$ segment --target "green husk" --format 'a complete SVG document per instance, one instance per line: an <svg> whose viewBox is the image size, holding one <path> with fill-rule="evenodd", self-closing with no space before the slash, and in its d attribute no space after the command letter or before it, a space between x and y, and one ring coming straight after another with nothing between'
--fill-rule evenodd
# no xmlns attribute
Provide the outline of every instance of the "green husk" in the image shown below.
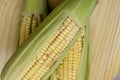
<svg viewBox="0 0 120 80"><path fill-rule="evenodd" d="M44 19L46 17L48 13L47 10L47 4L46 0L25 0L24 7L23 14L27 15L36 14L41 14L43 17Z"/></svg>
<svg viewBox="0 0 120 80"><path fill-rule="evenodd" d="M54 32L55 31L59 28L59 26L67 16L73 17L71 18L77 21L75 22L79 24L80 24L81 27L83 26L83 27L87 25L89 20L90 15L94 8L96 3L96 0L67 0L62 3L46 18L39 26L41 26L42 27L38 27L37 30L35 30L20 48L18 48L14 54L7 63L4 68L1 76L2 80L19 80L20 76L25 73L23 72L33 63L31 63L36 56L39 51L49 39L50 39ZM67 53L72 45L73 45L75 41L81 32L81 29L80 29L76 36L74 38L69 45L63 52L62 54L56 62L42 78L41 80L45 80L54 72L57 67L67 54ZM86 56L88 55L85 55L85 60L81 61L83 62L85 61L86 63ZM78 80L82 80L84 78L82 78ZM27 13L28 10L24 11ZM81 69L83 68L82 66ZM82 23L82 26L81 25Z"/></svg>
<svg viewBox="0 0 120 80"><path fill-rule="evenodd" d="M88 64L89 66L88 60L89 62L88 58L89 60L88 54L89 56L89 49L88 48L89 44L88 37L89 37L88 30L88 26L86 26L85 37L83 44L84 43L83 47L84 45L83 49L80 63L79 69L78 76L77 80L87 80L87 76L89 73L88 68L89 70ZM89 76L88 75L88 77L89 77Z"/></svg>

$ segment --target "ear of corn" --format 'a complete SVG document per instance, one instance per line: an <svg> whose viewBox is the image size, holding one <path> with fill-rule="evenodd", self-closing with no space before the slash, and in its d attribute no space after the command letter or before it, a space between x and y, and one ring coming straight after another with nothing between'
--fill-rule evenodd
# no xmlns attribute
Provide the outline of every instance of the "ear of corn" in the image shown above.
<svg viewBox="0 0 120 80"><path fill-rule="evenodd" d="M67 54L59 66L57 67L56 72L55 72L51 75L50 80L87 80L89 75L89 73L88 68L87 70L89 64L88 61L89 57L88 59L89 52L88 47L88 27L85 27L82 31L79 36L75 42L72 46L70 50L69 50Z"/></svg>
<svg viewBox="0 0 120 80"><path fill-rule="evenodd" d="M46 2L45 0L25 0L24 9L22 14L22 18L20 24L20 33L19 37L20 35L19 40L19 46L23 45L22 44L28 37L35 29L38 25L40 22L41 24L41 22L46 16L47 15Z"/></svg>
<svg viewBox="0 0 120 80"><path fill-rule="evenodd" d="M56 75L54 72L51 76L51 79L49 80L88 80L89 74L89 62L88 58L89 60L88 54L89 56L89 48L88 50L89 45L88 40L89 42L89 37L88 32L89 34L88 27L88 26L84 29L83 30L78 38L71 48L70 50L61 63L56 70ZM82 13L78 14L78 16L82 16L81 15L83 16L85 14L80 14ZM82 0L81 3L83 2L84 3L87 1L83 0L85 1ZM85 5L85 4L81 4L82 6ZM86 5L90 5L88 4L86 2ZM86 19L88 18L89 14L88 15ZM57 76L54 78L52 77ZM88 24L89 23L85 24L88 25ZM95 3L97 3L96 1ZM93 6L92 4L91 6ZM84 13L84 10L83 11Z"/></svg>
<svg viewBox="0 0 120 80"><path fill-rule="evenodd" d="M85 7L87 11L79 10L79 6L81 9L82 7L80 4L86 3L76 0L70 0L72 1L66 0L65 2L61 4L38 26L42 26L38 28L34 31L26 41L14 54L8 62L4 68L2 72L2 77L1 75L2 80L46 80L55 70L64 58L68 53L69 50L76 40L81 32L83 28L88 22L87 17L89 20L89 16L84 16L86 15L80 17L77 13L81 14L91 14L86 12L90 12L89 10L89 6L90 8L91 12L93 7L94 9L95 4L93 4L92 0L90 0L91 2ZM73 8L67 8L74 4Z"/></svg>
<svg viewBox="0 0 120 80"><path fill-rule="evenodd" d="M41 49L40 54L37 55L35 60L34 61L34 62L31 67L30 67L22 78L22 80L27 79L37 79L38 77L38 80L45 74L48 69L49 71L50 66L52 66L61 54L70 43L70 42L74 37L78 31L79 30L79 26L76 26L78 25L73 22L75 21L71 22L71 20L68 16L63 22L59 30L55 33L54 32L55 36L53 35L52 39L50 40L51 41L46 44L48 45L45 45L45 47ZM42 68L39 68L40 67Z"/></svg>
<svg viewBox="0 0 120 80"><path fill-rule="evenodd" d="M42 78L42 77L45 78L47 77L43 77L46 73L49 78L48 74L49 76L52 70L53 73L54 68L58 65L65 54L64 54L69 48L73 43L73 42L76 38L80 30L80 26L81 27L79 24L75 24L74 21L70 23L69 22L65 22L69 20L69 16L68 18L65 18L65 20L60 27L56 29L57 28L55 28L49 29L52 30L47 32L40 33L43 35L38 34L37 37L34 38L34 40L32 40L30 44L25 44L27 45L23 46L18 50L17 51L10 60L6 66L5 71L6 72L6 68L8 73L3 73L3 74L5 77L2 76L3 80L19 80L32 79L32 80L36 79L38 80ZM49 74L47 73L48 71L49 73ZM47 36L47 40L46 38ZM12 74L11 72L12 70ZM41 36L38 36L39 35ZM46 36L43 36L44 35ZM36 44L38 45L35 45ZM34 46L36 47L33 47Z"/></svg>
<svg viewBox="0 0 120 80"><path fill-rule="evenodd" d="M86 46L84 44L85 30L84 28L81 33L80 34L80 35L69 51L67 56L66 56L58 67L56 71L57 80L77 80L77 78L79 74L77 73L79 73L79 69L81 60L82 52L84 51L82 51L84 46Z"/></svg>

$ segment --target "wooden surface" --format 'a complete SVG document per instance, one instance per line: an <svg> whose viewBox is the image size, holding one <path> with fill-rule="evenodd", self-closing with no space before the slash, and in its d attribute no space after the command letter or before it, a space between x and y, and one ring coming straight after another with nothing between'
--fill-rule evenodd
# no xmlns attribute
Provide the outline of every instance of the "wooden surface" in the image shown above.
<svg viewBox="0 0 120 80"><path fill-rule="evenodd" d="M113 80L113 79L118 72L120 72L120 0L101 0L98 5L94 13L93 14L91 21L91 27L90 25L91 33L91 46L90 65L91 68L89 69L91 70L90 75L90 80Z"/></svg>
<svg viewBox="0 0 120 80"><path fill-rule="evenodd" d="M19 18L21 10L22 4L23 6L23 1L21 0L0 0L0 73L2 69L5 64L10 57L14 52L16 49L16 47L18 39L18 32L19 28L18 26Z"/></svg>
<svg viewBox="0 0 120 80"><path fill-rule="evenodd" d="M120 0L100 0L99 3L94 11L90 21L90 47L91 51L90 56L90 76L89 80L112 80L119 71L120 73ZM0 0L0 73L3 67L6 62L10 57L16 49L17 42L18 38L18 32L19 28L18 26L19 18L21 10L22 4L23 6L23 1L21 0Z"/></svg>

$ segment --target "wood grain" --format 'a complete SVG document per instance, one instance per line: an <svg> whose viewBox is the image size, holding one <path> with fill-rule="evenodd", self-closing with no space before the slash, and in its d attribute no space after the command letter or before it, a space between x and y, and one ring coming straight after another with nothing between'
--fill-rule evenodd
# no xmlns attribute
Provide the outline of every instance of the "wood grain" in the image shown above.
<svg viewBox="0 0 120 80"><path fill-rule="evenodd" d="M90 56L90 76L89 80L112 80L119 71L120 73L120 1L118 0L99 0L99 2L91 18L90 25L90 47L91 51ZM21 11L23 3L23 0L0 0L0 72L7 61L14 52L16 49L18 39L18 35L19 25L18 27L19 22L19 18Z"/></svg>
<svg viewBox="0 0 120 80"><path fill-rule="evenodd" d="M16 49L17 44L18 40L18 32L19 28L18 23L19 25L18 21L19 23L19 18L21 10L21 9L23 2L22 0L0 0L0 73L2 69L5 64L10 57L14 52Z"/></svg>
<svg viewBox="0 0 120 80"><path fill-rule="evenodd" d="M120 1L118 0L100 0L98 5L95 11L92 16L91 21L90 32L91 30L91 46L90 65L90 80L113 80L113 78L118 74L116 73L120 72Z"/></svg>

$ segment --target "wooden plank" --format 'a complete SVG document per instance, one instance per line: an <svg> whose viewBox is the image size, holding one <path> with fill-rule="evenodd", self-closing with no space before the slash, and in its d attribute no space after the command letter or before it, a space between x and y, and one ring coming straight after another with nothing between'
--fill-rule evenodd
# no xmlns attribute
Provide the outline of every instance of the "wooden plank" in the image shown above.
<svg viewBox="0 0 120 80"><path fill-rule="evenodd" d="M19 23L19 18L21 10L21 9L23 2L22 0L0 0L0 73L2 69L5 64L10 57L14 52L16 50L18 39L18 35L19 25L18 27Z"/></svg>
<svg viewBox="0 0 120 80"><path fill-rule="evenodd" d="M116 76L119 71L120 73L120 1L118 0L100 0L98 5L92 17L91 22L90 30L91 32L91 47L90 64L90 79L88 80L111 80Z"/></svg>

